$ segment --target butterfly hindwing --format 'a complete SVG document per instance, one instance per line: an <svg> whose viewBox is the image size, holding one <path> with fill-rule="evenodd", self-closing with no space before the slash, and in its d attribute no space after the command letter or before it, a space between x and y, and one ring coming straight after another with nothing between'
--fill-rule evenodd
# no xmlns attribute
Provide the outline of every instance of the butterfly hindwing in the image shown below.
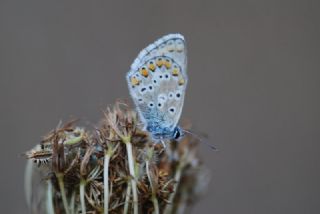
<svg viewBox="0 0 320 214"><path fill-rule="evenodd" d="M159 39L142 50L131 66L131 70L127 73L127 79L130 92L139 113L139 115L146 128L150 130L154 134L158 134L162 132L172 132L177 125L181 114L184 101L185 90L187 85L186 62L186 52L185 41L182 35L178 34L169 34Z"/></svg>

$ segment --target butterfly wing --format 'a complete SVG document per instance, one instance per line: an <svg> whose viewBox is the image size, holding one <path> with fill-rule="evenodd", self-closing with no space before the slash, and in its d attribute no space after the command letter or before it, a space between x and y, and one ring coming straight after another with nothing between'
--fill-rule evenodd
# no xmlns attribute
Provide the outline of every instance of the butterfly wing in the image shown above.
<svg viewBox="0 0 320 214"><path fill-rule="evenodd" d="M131 66L131 68L127 75L127 79L130 93L133 99L140 117L146 128L154 134L169 133L177 126L182 110L187 82L187 76L186 69L187 63L185 41L183 36L179 34L169 34L159 39L142 50Z"/></svg>

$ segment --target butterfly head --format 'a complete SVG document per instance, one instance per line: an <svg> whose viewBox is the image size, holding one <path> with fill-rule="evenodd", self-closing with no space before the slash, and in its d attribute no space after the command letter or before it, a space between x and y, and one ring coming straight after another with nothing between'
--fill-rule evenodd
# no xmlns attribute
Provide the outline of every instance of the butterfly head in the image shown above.
<svg viewBox="0 0 320 214"><path fill-rule="evenodd" d="M147 131L150 133L152 137L155 141L167 139L170 140L178 140L185 135L182 129L178 126L177 126L173 129L159 127L155 127L149 126L148 128L147 126Z"/></svg>
<svg viewBox="0 0 320 214"><path fill-rule="evenodd" d="M174 129L172 139L178 140L179 139L184 135L183 130L179 127L178 126Z"/></svg>

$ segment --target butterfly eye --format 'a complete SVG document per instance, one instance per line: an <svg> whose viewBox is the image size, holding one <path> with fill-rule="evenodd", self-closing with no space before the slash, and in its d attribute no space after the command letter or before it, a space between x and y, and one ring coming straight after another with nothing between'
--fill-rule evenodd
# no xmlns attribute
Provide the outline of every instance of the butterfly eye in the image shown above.
<svg viewBox="0 0 320 214"><path fill-rule="evenodd" d="M173 136L174 139L178 139L181 135L181 134L180 130L177 126L174 131Z"/></svg>

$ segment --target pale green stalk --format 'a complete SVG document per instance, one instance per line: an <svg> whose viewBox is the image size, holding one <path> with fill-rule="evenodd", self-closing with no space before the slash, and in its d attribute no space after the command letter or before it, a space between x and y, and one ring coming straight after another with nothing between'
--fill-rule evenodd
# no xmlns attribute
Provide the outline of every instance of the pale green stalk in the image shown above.
<svg viewBox="0 0 320 214"><path fill-rule="evenodd" d="M85 198L85 191L86 181L82 178L80 182L80 201L82 213L86 213Z"/></svg>
<svg viewBox="0 0 320 214"><path fill-rule="evenodd" d="M75 214L75 197L76 193L75 190L72 194L71 198L70 203L71 214Z"/></svg>
<svg viewBox="0 0 320 214"><path fill-rule="evenodd" d="M147 161L146 162L146 170L148 179L151 187L152 193L152 200L154 208L154 212L155 214L159 214L159 208L158 201L156 196L155 187L153 185L150 174L149 164L149 160Z"/></svg>
<svg viewBox="0 0 320 214"><path fill-rule="evenodd" d="M52 198L53 200L52 184L50 180L48 180L47 183L47 201L46 205L47 211L48 214L54 214L54 210L53 203Z"/></svg>
<svg viewBox="0 0 320 214"><path fill-rule="evenodd" d="M110 153L110 149L107 151L105 151L104 164L104 214L107 214L109 210L109 186L108 182L109 178L108 179L109 173L109 163L111 154Z"/></svg>
<svg viewBox="0 0 320 214"><path fill-rule="evenodd" d="M171 193L170 198L169 196L168 202L163 213L165 214L169 214L172 213L173 203L178 187L181 179L182 170L183 168L180 163L180 165L177 168L177 170L174 178L175 182L176 182L174 186L173 193Z"/></svg>
<svg viewBox="0 0 320 214"><path fill-rule="evenodd" d="M111 157L118 147L120 145L118 144L114 147L110 144L108 148L108 150L105 150L104 163L104 214L107 214L109 210L109 199L111 194L112 189L109 192L109 165ZM112 186L110 187L112 188Z"/></svg>
<svg viewBox="0 0 320 214"><path fill-rule="evenodd" d="M129 202L131 195L131 184L130 186L128 182L127 189L125 203L124 208L124 212L122 213L126 214L128 213L129 203Z"/></svg>
<svg viewBox="0 0 320 214"><path fill-rule="evenodd" d="M134 162L133 157L132 149L132 145L130 141L130 138L129 138L125 141L127 152L128 158L129 170L130 174L132 178L131 177L131 182L133 197L133 202L134 214L138 214L138 201L137 184L135 178Z"/></svg>
<svg viewBox="0 0 320 214"><path fill-rule="evenodd" d="M25 180L24 178L25 184L24 183L25 191L25 195L28 207L31 207L32 193L33 195L32 187L33 173L34 167L33 169L34 164L32 160L27 160L27 162L25 172Z"/></svg>
<svg viewBox="0 0 320 214"><path fill-rule="evenodd" d="M57 177L60 190L63 203L63 204L66 214L70 214L69 208L66 196L64 185L64 177L63 173L56 173L56 177Z"/></svg>

